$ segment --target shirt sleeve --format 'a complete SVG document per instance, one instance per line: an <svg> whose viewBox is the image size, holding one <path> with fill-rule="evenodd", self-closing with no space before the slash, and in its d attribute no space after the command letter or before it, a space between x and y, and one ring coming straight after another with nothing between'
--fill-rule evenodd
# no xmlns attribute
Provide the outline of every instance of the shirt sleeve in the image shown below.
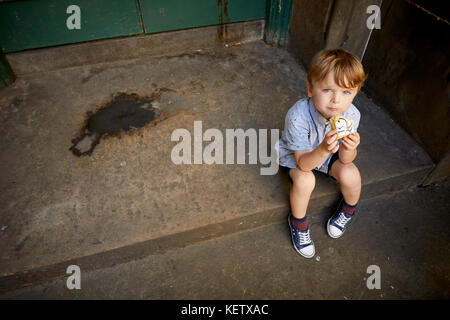
<svg viewBox="0 0 450 320"><path fill-rule="evenodd" d="M359 111L357 109L354 116L354 130L356 133L360 122L360 118L361 116Z"/></svg>
<svg viewBox="0 0 450 320"><path fill-rule="evenodd" d="M350 118L354 121L353 132L357 132L358 126L359 126L360 120L361 115L358 109L352 104L347 114L343 114L346 116Z"/></svg>
<svg viewBox="0 0 450 320"><path fill-rule="evenodd" d="M285 139L287 148L291 150L311 150L311 145L309 139L309 127L307 122L303 119L301 115L294 113L289 113L286 115L285 124Z"/></svg>

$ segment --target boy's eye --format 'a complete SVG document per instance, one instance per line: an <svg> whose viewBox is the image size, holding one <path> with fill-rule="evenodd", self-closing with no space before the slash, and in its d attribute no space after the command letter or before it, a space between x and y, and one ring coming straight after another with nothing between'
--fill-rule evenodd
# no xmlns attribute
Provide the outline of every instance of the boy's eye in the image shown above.
<svg viewBox="0 0 450 320"><path fill-rule="evenodd" d="M345 89L344 94L347 95L351 94L351 92L347 90L346 91Z"/></svg>
<svg viewBox="0 0 450 320"><path fill-rule="evenodd" d="M326 92L330 92L332 90L328 89L324 89L323 91Z"/></svg>

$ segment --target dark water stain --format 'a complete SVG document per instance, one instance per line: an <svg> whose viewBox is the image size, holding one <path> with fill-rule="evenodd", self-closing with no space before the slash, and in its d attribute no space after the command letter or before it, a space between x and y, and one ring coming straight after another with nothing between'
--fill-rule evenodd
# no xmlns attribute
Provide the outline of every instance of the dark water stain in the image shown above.
<svg viewBox="0 0 450 320"><path fill-rule="evenodd" d="M228 5L228 0L217 0L218 19L217 34L217 40L222 43L224 43L228 38L228 30L227 23L229 22Z"/></svg>
<svg viewBox="0 0 450 320"><path fill-rule="evenodd" d="M90 117L87 124L87 129L91 132L102 134L114 134L122 130L129 130L135 127L140 127L144 125L155 118L155 112L151 105L153 100L142 99L135 95L127 95L123 93L115 97L111 104L105 108L101 109Z"/></svg>
<svg viewBox="0 0 450 320"><path fill-rule="evenodd" d="M164 88L157 91L152 95L148 97L142 97L135 94L118 93L113 97L112 101L101 107L95 112L87 112L85 123L78 137L71 140L73 144L70 149L74 155L78 156L91 155L95 147L100 141L101 138L106 136L119 137L121 133L135 130L151 123L155 124L165 119L166 115L153 107L153 104L159 100L161 91L164 91Z"/></svg>

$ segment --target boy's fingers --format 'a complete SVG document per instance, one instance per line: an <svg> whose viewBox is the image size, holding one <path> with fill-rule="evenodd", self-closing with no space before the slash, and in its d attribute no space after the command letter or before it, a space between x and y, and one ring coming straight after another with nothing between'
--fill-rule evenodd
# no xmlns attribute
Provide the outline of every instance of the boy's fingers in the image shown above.
<svg viewBox="0 0 450 320"><path fill-rule="evenodd" d="M338 151L339 148L339 145L338 145L330 152L335 153Z"/></svg>
<svg viewBox="0 0 450 320"><path fill-rule="evenodd" d="M328 150L330 150L330 151L334 149L336 147L337 141L333 144L330 144L329 148L328 146Z"/></svg>
<svg viewBox="0 0 450 320"><path fill-rule="evenodd" d="M358 136L354 133L353 133L348 136L350 140L354 141L355 143L358 139Z"/></svg>
<svg viewBox="0 0 450 320"><path fill-rule="evenodd" d="M331 135L327 141L328 144L331 144L332 142L337 140L337 131L336 134Z"/></svg>
<svg viewBox="0 0 450 320"><path fill-rule="evenodd" d="M349 135L344 138L343 137L343 141L345 141L349 143L356 144L360 141L359 140L358 137L351 135Z"/></svg>
<svg viewBox="0 0 450 320"><path fill-rule="evenodd" d="M344 146L349 149L352 149L353 147L353 146L345 142L343 142Z"/></svg>
<svg viewBox="0 0 450 320"><path fill-rule="evenodd" d="M348 143L344 140L343 139L342 143L346 148L350 148L349 147Z"/></svg>
<svg viewBox="0 0 450 320"><path fill-rule="evenodd" d="M328 135L329 137L334 135L338 133L337 129L335 129L330 131L327 133L327 137Z"/></svg>
<svg viewBox="0 0 450 320"><path fill-rule="evenodd" d="M329 143L329 148L332 148L336 145L336 141L333 141Z"/></svg>
<svg viewBox="0 0 450 320"><path fill-rule="evenodd" d="M348 144L352 144L356 141L351 140L353 139L347 138L349 139L343 139L343 141L344 141Z"/></svg>
<svg viewBox="0 0 450 320"><path fill-rule="evenodd" d="M343 139L348 140L349 139L353 139L353 134L352 133L348 135L343 138Z"/></svg>
<svg viewBox="0 0 450 320"><path fill-rule="evenodd" d="M346 148L351 149L355 149L357 144L355 143L349 143L348 141L344 142L343 140L343 144L344 144Z"/></svg>

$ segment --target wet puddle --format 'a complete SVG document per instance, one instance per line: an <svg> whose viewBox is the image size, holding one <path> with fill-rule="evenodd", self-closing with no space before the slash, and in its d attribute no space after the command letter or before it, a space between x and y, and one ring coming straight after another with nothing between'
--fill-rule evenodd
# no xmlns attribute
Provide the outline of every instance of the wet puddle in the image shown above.
<svg viewBox="0 0 450 320"><path fill-rule="evenodd" d="M149 123L161 120L157 104L157 97L141 97L136 94L119 93L114 96L113 100L102 107L94 113L89 111L87 114L87 119L80 135L76 138L72 139L73 144L70 149L74 155L78 156L91 155L95 147L103 136L118 136L121 132L134 130L144 126Z"/></svg>

